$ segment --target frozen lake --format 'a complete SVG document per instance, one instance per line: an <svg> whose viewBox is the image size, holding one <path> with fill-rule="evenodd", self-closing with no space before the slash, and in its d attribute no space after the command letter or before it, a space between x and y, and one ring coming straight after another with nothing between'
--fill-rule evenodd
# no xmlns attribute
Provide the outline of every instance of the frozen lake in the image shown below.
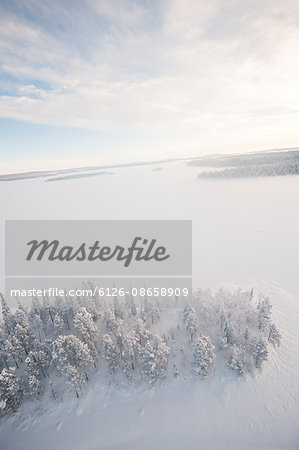
<svg viewBox="0 0 299 450"><path fill-rule="evenodd" d="M228 283L245 284L260 280L270 280L282 287L295 293L299 293L299 235L298 220L299 178L295 176L237 179L197 179L197 175L202 168L187 166L182 160L158 165L108 169L113 175L98 176L61 180L49 183L42 178L0 183L1 219L2 228L4 219L193 219L193 272L194 286L217 286Z"/></svg>

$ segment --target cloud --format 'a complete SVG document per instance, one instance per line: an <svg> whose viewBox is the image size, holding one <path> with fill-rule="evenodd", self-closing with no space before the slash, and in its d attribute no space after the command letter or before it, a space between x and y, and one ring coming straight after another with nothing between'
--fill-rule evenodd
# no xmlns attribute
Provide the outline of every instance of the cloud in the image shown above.
<svg viewBox="0 0 299 450"><path fill-rule="evenodd" d="M53 125L63 125L88 128L105 131L129 130L175 133L192 134L195 139L213 140L218 133L226 135L228 139L241 139L254 134L263 141L271 134L297 138L299 101L297 84L299 76L299 31L297 26L299 17L297 2L290 0L282 2L274 0L228 0L224 2L220 0L166 0L159 2L120 0L88 0L74 3L69 9L66 2L31 2L12 2L5 8L0 25L0 48L3 74L0 116Z"/></svg>

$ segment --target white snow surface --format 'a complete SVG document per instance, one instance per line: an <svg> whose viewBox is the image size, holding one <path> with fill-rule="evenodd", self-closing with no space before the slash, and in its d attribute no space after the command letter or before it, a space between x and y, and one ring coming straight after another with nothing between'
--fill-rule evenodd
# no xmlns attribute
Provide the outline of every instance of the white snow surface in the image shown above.
<svg viewBox="0 0 299 450"><path fill-rule="evenodd" d="M168 449L299 449L299 245L299 176L215 180L195 179L200 168L187 166L181 161L156 165L114 169L112 176L62 180L47 184L42 178L0 183L1 221L1 273L4 274L4 219L193 219L193 285L203 287L234 287L251 288L268 295L273 305L273 318L280 328L282 339L280 348L271 350L270 357L261 369L243 379L214 370L207 380L167 380L153 388L116 386L98 379L96 373L85 387L85 391L78 400L72 393L53 403L46 395L38 402L25 402L18 414L0 420L0 449L5 450L33 450ZM159 166L163 170L152 170Z"/></svg>

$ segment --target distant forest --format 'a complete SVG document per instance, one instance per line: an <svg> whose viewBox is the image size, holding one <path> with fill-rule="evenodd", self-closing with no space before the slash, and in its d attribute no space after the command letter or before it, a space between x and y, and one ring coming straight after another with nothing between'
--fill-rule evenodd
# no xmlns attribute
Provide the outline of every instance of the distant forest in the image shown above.
<svg viewBox="0 0 299 450"><path fill-rule="evenodd" d="M251 154L237 155L229 155L209 157L197 160L189 161L187 165L202 167L215 167L216 170L205 171L198 174L198 178L227 178L273 176L295 175L299 174L299 150L294 150L292 151L287 151L267 152Z"/></svg>

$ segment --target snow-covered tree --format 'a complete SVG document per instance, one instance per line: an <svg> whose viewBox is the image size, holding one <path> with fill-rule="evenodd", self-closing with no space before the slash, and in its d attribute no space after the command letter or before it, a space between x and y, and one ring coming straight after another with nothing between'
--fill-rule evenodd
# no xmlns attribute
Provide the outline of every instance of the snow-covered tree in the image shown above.
<svg viewBox="0 0 299 450"><path fill-rule="evenodd" d="M186 305L184 309L183 316L185 325L190 335L191 343L198 329L198 320L197 316L193 307L189 305Z"/></svg>
<svg viewBox="0 0 299 450"><path fill-rule="evenodd" d="M137 319L135 323L134 329L139 345L144 346L150 336L150 333L147 326L143 320L141 319Z"/></svg>
<svg viewBox="0 0 299 450"><path fill-rule="evenodd" d="M77 399L78 397L79 399L79 395L85 382L85 379L81 371L77 369L77 368L70 364L66 364L63 369L63 373L67 382L68 383L72 385L75 391Z"/></svg>
<svg viewBox="0 0 299 450"><path fill-rule="evenodd" d="M46 295L43 299L42 310L43 314L41 315L43 316L42 319L44 323L48 323L48 319L50 319L52 324L54 323L54 317L57 311L56 310L54 306L51 302L48 296Z"/></svg>
<svg viewBox="0 0 299 450"><path fill-rule="evenodd" d="M22 346L26 355L28 355L28 354L30 350L30 345L32 340L30 335L28 335L28 329L19 324L17 324L15 328L15 330L16 336L18 341Z"/></svg>
<svg viewBox="0 0 299 450"><path fill-rule="evenodd" d="M48 377L49 375L49 369L52 361L52 357L53 341L50 339L45 339L45 341L37 347L36 354L40 369L44 377Z"/></svg>
<svg viewBox="0 0 299 450"><path fill-rule="evenodd" d="M133 331L132 331L124 337L123 342L123 354L124 368L124 372L128 378L131 378L133 373L135 370L138 356L138 352L139 346L137 337L135 332Z"/></svg>
<svg viewBox="0 0 299 450"><path fill-rule="evenodd" d="M19 300L18 302L18 306L15 312L15 318L17 322L21 323L25 321L28 322L28 321L30 314L30 308L27 307L27 309Z"/></svg>
<svg viewBox="0 0 299 450"><path fill-rule="evenodd" d="M135 301L133 296L131 294L130 299L130 312L132 316L136 316L137 314L137 310Z"/></svg>
<svg viewBox="0 0 299 450"><path fill-rule="evenodd" d="M123 312L117 296L116 295L113 299L113 309L115 317L121 319L123 318Z"/></svg>
<svg viewBox="0 0 299 450"><path fill-rule="evenodd" d="M11 357L13 360L16 367L17 368L19 368L18 360L21 356L23 353L23 348L18 340L15 336L9 336L9 340L8 338L5 343L5 348L7 357Z"/></svg>
<svg viewBox="0 0 299 450"><path fill-rule="evenodd" d="M233 345L234 341L234 328L231 322L227 319L225 322L222 335L224 343L228 345Z"/></svg>
<svg viewBox="0 0 299 450"><path fill-rule="evenodd" d="M68 304L68 300L66 298L64 301L60 303L60 307L59 314L63 321L67 330L71 330L71 323L73 318L76 301L75 299L72 300L72 304ZM53 314L54 313L50 314L53 315Z"/></svg>
<svg viewBox="0 0 299 450"><path fill-rule="evenodd" d="M39 395L41 391L41 376L39 367L35 354L31 351L25 361L26 367L27 376L28 376L29 391L31 395L37 394Z"/></svg>
<svg viewBox="0 0 299 450"><path fill-rule="evenodd" d="M57 314L54 316L53 323L53 327L54 333L57 337L58 336L63 333L64 327L65 329L65 324L63 320L59 314Z"/></svg>
<svg viewBox="0 0 299 450"><path fill-rule="evenodd" d="M268 341L275 346L279 346L280 344L281 339L281 335L277 327L274 323L270 323L269 328L269 330Z"/></svg>
<svg viewBox="0 0 299 450"><path fill-rule="evenodd" d="M86 378L92 366L93 361L89 350L87 345L74 335L68 335L66 336L60 336L54 343L54 347L59 350L58 357L61 356L62 360L66 358L68 362L81 371Z"/></svg>
<svg viewBox="0 0 299 450"><path fill-rule="evenodd" d="M1 292L0 295L1 304L2 312L2 318L4 325L5 332L8 334L13 334L15 326L15 319L6 301L5 297Z"/></svg>
<svg viewBox="0 0 299 450"><path fill-rule="evenodd" d="M108 334L103 335L103 347L104 353L103 355L107 362L111 372L115 372L116 369L119 365L120 359L120 355L119 350L116 344L115 339Z"/></svg>
<svg viewBox="0 0 299 450"><path fill-rule="evenodd" d="M112 331L114 331L117 326L117 322L114 311L114 310L110 308L105 312L104 317L104 319L107 330Z"/></svg>
<svg viewBox="0 0 299 450"><path fill-rule="evenodd" d="M258 307L259 313L258 312L259 322L259 328L262 329L266 327L269 323L271 316L272 305L271 304L268 297L265 298L260 300L259 303Z"/></svg>
<svg viewBox="0 0 299 450"><path fill-rule="evenodd" d="M117 326L115 330L114 331L115 341L117 346L118 346L120 357L122 360L123 356L124 342L124 338L126 330L125 324L124 320L121 319L117 319Z"/></svg>
<svg viewBox="0 0 299 450"><path fill-rule="evenodd" d="M19 379L16 377L15 368L8 369L3 369L0 375L0 399L1 397L0 407L3 411L8 413L15 412L18 408L21 400Z"/></svg>
<svg viewBox="0 0 299 450"><path fill-rule="evenodd" d="M148 340L144 346L140 348L140 355L142 371L143 375L148 379L149 383L153 383L164 377L167 373L169 348L159 336L155 335L150 339Z"/></svg>
<svg viewBox="0 0 299 450"><path fill-rule="evenodd" d="M97 352L98 330L91 315L86 308L82 307L76 314L74 320L74 326L80 339L88 346L92 355L94 362L97 357Z"/></svg>
<svg viewBox="0 0 299 450"><path fill-rule="evenodd" d="M142 315L144 320L149 324L153 324L159 320L159 309L153 298L149 298L145 297L144 301L144 305Z"/></svg>
<svg viewBox="0 0 299 450"><path fill-rule="evenodd" d="M77 397L84 383L88 378L88 376L93 360L87 345L74 335L68 335L66 336L59 336L53 343L53 358L56 362L56 365L60 373L65 377L67 381L73 385L77 395Z"/></svg>
<svg viewBox="0 0 299 450"><path fill-rule="evenodd" d="M203 378L206 378L215 357L214 350L214 346L208 336L200 336L194 343L192 347L192 367L195 374Z"/></svg>
<svg viewBox="0 0 299 450"><path fill-rule="evenodd" d="M33 327L32 325L33 330L37 332L38 338L40 342L42 341L41 336L42 336L43 324L43 323L41 319L40 315L35 313L33 317Z"/></svg>
<svg viewBox="0 0 299 450"><path fill-rule="evenodd" d="M261 336L258 341L256 343L254 349L253 355L256 367L259 368L260 368L263 362L267 360L268 356L267 344L263 338Z"/></svg>
<svg viewBox="0 0 299 450"><path fill-rule="evenodd" d="M230 352L228 362L228 367L234 371L239 375L243 376L245 373L250 371L252 366L251 361L252 358L246 353L246 349L242 347L238 347L237 345L233 344L230 349Z"/></svg>
<svg viewBox="0 0 299 450"><path fill-rule="evenodd" d="M49 375L49 368L51 363L52 357L52 340L46 340L42 343L37 342L39 343L38 344L33 352L36 363L37 363L40 374L46 379Z"/></svg>
<svg viewBox="0 0 299 450"><path fill-rule="evenodd" d="M7 335L4 329L4 325L0 323L0 369L1 371L4 367L8 369L9 369L8 361L9 355L7 352L6 342L7 340Z"/></svg>
<svg viewBox="0 0 299 450"><path fill-rule="evenodd" d="M25 310L19 307L15 314L16 325L14 330L14 334L17 338L19 342L22 346L27 356L31 348L33 348L37 343L37 339L34 334L28 320Z"/></svg>

